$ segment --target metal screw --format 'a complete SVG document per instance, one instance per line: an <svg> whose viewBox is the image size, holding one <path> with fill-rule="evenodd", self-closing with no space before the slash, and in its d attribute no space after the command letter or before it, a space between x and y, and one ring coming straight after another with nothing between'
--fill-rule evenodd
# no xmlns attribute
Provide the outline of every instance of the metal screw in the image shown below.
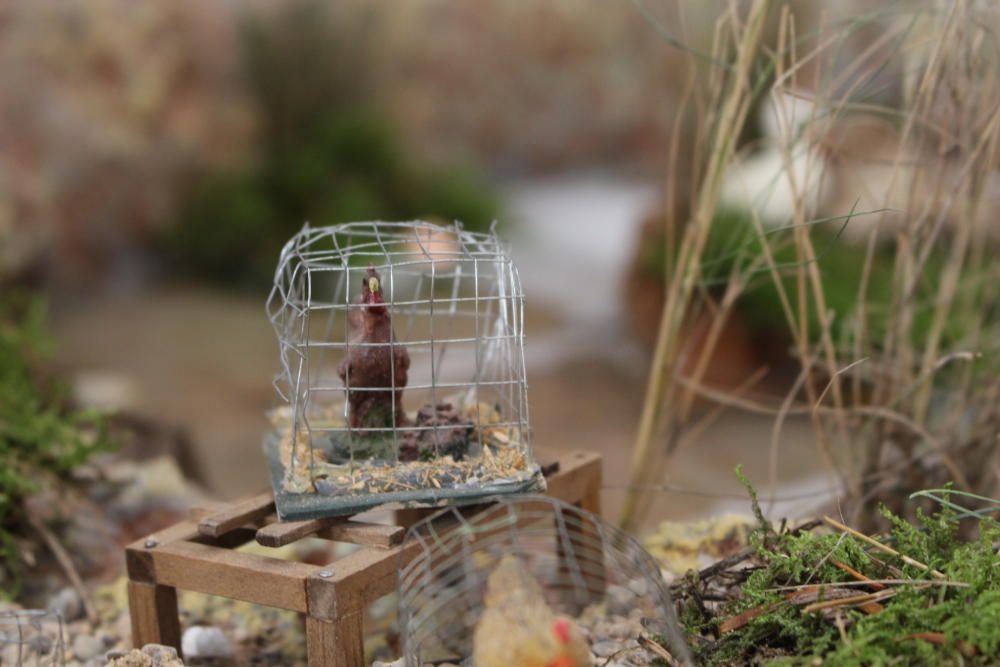
<svg viewBox="0 0 1000 667"><path fill-rule="evenodd" d="M333 576L334 572L330 570L322 570L318 572L318 576L322 578L329 578Z"/></svg>
<svg viewBox="0 0 1000 667"><path fill-rule="evenodd" d="M155 548L158 544L158 540L154 537L150 537L144 542L144 547L148 549Z"/></svg>

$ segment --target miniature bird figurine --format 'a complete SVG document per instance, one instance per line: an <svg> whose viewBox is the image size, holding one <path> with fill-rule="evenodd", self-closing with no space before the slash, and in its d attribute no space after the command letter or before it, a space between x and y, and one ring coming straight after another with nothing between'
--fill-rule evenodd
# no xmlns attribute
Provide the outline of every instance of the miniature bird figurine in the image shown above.
<svg viewBox="0 0 1000 667"><path fill-rule="evenodd" d="M339 366L338 373L348 390L349 424L352 429L360 429L363 436L365 429L400 427L406 424L406 416L402 406L402 392L406 385L410 359L406 346L396 343L389 311L385 303L380 274L372 267L368 267L360 294L354 302L364 307L350 309L348 317L348 353Z"/></svg>
<svg viewBox="0 0 1000 667"><path fill-rule="evenodd" d="M488 578L483 610L478 620L473 637L473 655L475 667L591 667L590 648L579 628L571 619L555 614L547 604L540 585L524 568L516 555L505 555Z"/></svg>

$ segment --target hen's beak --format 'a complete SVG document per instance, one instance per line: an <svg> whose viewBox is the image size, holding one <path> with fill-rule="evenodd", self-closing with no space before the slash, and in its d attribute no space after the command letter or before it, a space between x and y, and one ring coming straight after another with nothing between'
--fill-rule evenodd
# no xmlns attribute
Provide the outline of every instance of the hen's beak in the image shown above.
<svg viewBox="0 0 1000 667"><path fill-rule="evenodd" d="M379 280L375 277L369 277L368 283L369 291L374 294L378 292L380 288Z"/></svg>

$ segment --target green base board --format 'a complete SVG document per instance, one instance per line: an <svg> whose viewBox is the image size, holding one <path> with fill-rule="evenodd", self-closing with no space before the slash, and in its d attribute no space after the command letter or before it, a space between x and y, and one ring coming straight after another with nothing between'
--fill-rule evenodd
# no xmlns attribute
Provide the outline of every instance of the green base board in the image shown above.
<svg viewBox="0 0 1000 667"><path fill-rule="evenodd" d="M317 493L293 493L283 490L284 467L279 454L280 438L277 432L272 431L264 437L264 449L269 465L277 512L281 521L292 521L357 514L388 504L405 507L435 507L476 503L497 495L545 492L545 480L538 465L529 459L530 475L526 479L508 483L490 483L470 488L427 488L410 491L346 496L334 496Z"/></svg>

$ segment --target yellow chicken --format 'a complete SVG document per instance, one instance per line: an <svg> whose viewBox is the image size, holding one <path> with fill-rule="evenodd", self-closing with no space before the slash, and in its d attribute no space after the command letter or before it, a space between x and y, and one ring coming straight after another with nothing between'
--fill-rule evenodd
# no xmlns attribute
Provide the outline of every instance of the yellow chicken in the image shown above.
<svg viewBox="0 0 1000 667"><path fill-rule="evenodd" d="M568 618L556 615L548 606L538 583L523 567L517 557L508 554L502 559L488 579L483 609L475 629L473 640L473 654L475 667L590 667L591 662L589 647L579 627Z"/></svg>

